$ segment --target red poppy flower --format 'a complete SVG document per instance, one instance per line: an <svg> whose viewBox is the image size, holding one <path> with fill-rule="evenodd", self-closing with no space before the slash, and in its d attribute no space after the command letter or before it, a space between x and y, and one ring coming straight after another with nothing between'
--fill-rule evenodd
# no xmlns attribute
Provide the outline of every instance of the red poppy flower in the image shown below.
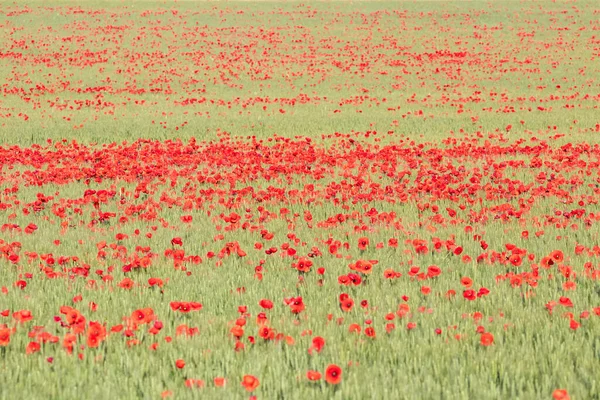
<svg viewBox="0 0 600 400"><path fill-rule="evenodd" d="M312 347L310 347L318 352L316 353L320 353L322 350L325 344L325 339L319 336L317 336L312 339Z"/></svg>
<svg viewBox="0 0 600 400"><path fill-rule="evenodd" d="M522 262L522 258L521 255L517 254L512 254L509 258L509 262L514 266L516 267L521 266Z"/></svg>
<svg viewBox="0 0 600 400"><path fill-rule="evenodd" d="M409 305L405 303L401 303L398 307L398 309L396 313L400 319L407 315L410 311L410 307Z"/></svg>
<svg viewBox="0 0 600 400"><path fill-rule="evenodd" d="M134 311L131 316L131 320L134 324L139 325L141 325L149 323L154 320L155 316L154 312L152 308L145 308L143 309L139 309Z"/></svg>
<svg viewBox="0 0 600 400"><path fill-rule="evenodd" d="M480 341L481 345L485 346L489 346L493 344L494 342L494 338L493 334L489 333L482 333L480 337Z"/></svg>
<svg viewBox="0 0 600 400"><path fill-rule="evenodd" d="M296 297L298 298L293 298L290 304L290 308L292 313L297 314L301 313L305 308L302 297Z"/></svg>
<svg viewBox="0 0 600 400"><path fill-rule="evenodd" d="M553 250L555 251L551 252L550 257L554 263L558 264L563 262L564 259L564 255L562 251L558 250Z"/></svg>
<svg viewBox="0 0 600 400"><path fill-rule="evenodd" d="M560 305L564 306L565 307L573 307L573 304L571 300L567 297L560 297L559 301Z"/></svg>
<svg viewBox="0 0 600 400"><path fill-rule="evenodd" d="M475 291L471 289L466 289L468 290L463 291L463 297L468 300L471 301L475 300L477 297L477 295Z"/></svg>
<svg viewBox="0 0 600 400"><path fill-rule="evenodd" d="M13 317L16 321L20 323L24 323L32 320L33 318L31 311L27 310L21 310L13 313Z"/></svg>
<svg viewBox="0 0 600 400"><path fill-rule="evenodd" d="M340 307L342 311L347 312L351 311L354 305L354 300L350 298L348 298L340 303Z"/></svg>
<svg viewBox="0 0 600 400"><path fill-rule="evenodd" d="M11 330L7 328L2 328L4 329L0 329L0 346L8 346L8 345L10 341Z"/></svg>
<svg viewBox="0 0 600 400"><path fill-rule="evenodd" d="M371 261L362 260L358 260L355 264L355 270L364 274L370 274L372 271L374 263Z"/></svg>
<svg viewBox="0 0 600 400"><path fill-rule="evenodd" d="M254 376L250 375L245 375L242 380L242 384L248 392L252 392L253 391L258 387L260 383L258 379Z"/></svg>
<svg viewBox="0 0 600 400"><path fill-rule="evenodd" d="M293 267L297 269L299 272L306 273L310 271L313 264L311 260L306 258L300 258L297 263L293 264Z"/></svg>
<svg viewBox="0 0 600 400"><path fill-rule="evenodd" d="M241 326L237 325L234 325L230 330L230 332L235 338L240 339L244 334L244 330Z"/></svg>
<svg viewBox="0 0 600 400"><path fill-rule="evenodd" d="M351 273L347 275L348 279L352 285L357 286L358 286L362 283L362 279L359 275Z"/></svg>
<svg viewBox="0 0 600 400"><path fill-rule="evenodd" d="M222 377L215 377L213 381L216 387L224 387L226 384L226 379Z"/></svg>
<svg viewBox="0 0 600 400"><path fill-rule="evenodd" d="M394 270L390 268L389 268L384 271L383 275L385 279L394 279L396 274Z"/></svg>
<svg viewBox="0 0 600 400"><path fill-rule="evenodd" d="M335 385L340 383L342 379L342 369L338 366L334 364L327 366L325 373L325 379L327 383Z"/></svg>
<svg viewBox="0 0 600 400"><path fill-rule="evenodd" d="M120 287L127 290L131 289L134 285L134 281L129 278L125 278L117 285Z"/></svg>
<svg viewBox="0 0 600 400"><path fill-rule="evenodd" d="M580 323L579 323L573 319L570 319L570 329L572 330L576 330L580 327Z"/></svg>
<svg viewBox="0 0 600 400"><path fill-rule="evenodd" d="M307 379L310 381L319 381L321 378L321 373L317 371L309 370L307 373Z"/></svg>
<svg viewBox="0 0 600 400"><path fill-rule="evenodd" d="M273 307L273 302L267 299L263 299L261 300L260 300L259 304L262 308L267 309L272 309Z"/></svg>
<svg viewBox="0 0 600 400"><path fill-rule="evenodd" d="M275 332L270 328L264 325L259 329L259 336L264 339L267 340L269 340L275 337Z"/></svg>
<svg viewBox="0 0 600 400"><path fill-rule="evenodd" d="M148 282L149 286L153 287L154 286L163 287L163 280L159 278L149 278Z"/></svg>
<svg viewBox="0 0 600 400"><path fill-rule="evenodd" d="M200 388L204 387L205 384L203 380L199 379L195 379L187 378L184 383L186 387L191 388Z"/></svg>
<svg viewBox="0 0 600 400"><path fill-rule="evenodd" d="M364 332L367 337L374 338L376 337L376 333L374 328L369 326L370 327L365 328Z"/></svg>
<svg viewBox="0 0 600 400"><path fill-rule="evenodd" d="M430 278L436 277L440 275L442 271L441 270L438 266L433 265L428 267L427 276Z"/></svg>
<svg viewBox="0 0 600 400"><path fill-rule="evenodd" d="M554 400L570 400L569 394L568 394L567 390L563 389L557 389L553 392L552 396Z"/></svg>
<svg viewBox="0 0 600 400"><path fill-rule="evenodd" d="M369 239L366 237L362 237L358 239L358 246L359 250L363 251L366 250L369 244Z"/></svg>
<svg viewBox="0 0 600 400"><path fill-rule="evenodd" d="M19 280L14 283L15 288L16 287L17 287L22 290L27 286L27 282L24 280Z"/></svg>
<svg viewBox="0 0 600 400"><path fill-rule="evenodd" d="M40 351L41 346L40 345L38 342L31 342L27 345L26 350L26 354L32 354L37 352Z"/></svg>

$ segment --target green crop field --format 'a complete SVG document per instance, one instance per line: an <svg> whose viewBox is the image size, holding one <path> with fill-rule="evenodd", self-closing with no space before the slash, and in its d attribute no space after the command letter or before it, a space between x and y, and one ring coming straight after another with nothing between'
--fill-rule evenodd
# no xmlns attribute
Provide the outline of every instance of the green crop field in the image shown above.
<svg viewBox="0 0 600 400"><path fill-rule="evenodd" d="M600 399L600 206L600 4L594 1L392 2L294 2L108 1L0 2L0 399L256 398L261 399Z"/></svg>

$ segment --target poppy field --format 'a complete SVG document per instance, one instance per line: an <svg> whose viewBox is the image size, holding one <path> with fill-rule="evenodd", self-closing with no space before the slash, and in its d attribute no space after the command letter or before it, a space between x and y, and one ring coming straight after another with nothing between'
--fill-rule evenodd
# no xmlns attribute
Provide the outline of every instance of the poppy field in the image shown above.
<svg viewBox="0 0 600 400"><path fill-rule="evenodd" d="M107 398L324 399L600 399L600 83L600 5L593 1L545 2L254 2L150 1L42 2L0 2L0 398L58 399Z"/></svg>

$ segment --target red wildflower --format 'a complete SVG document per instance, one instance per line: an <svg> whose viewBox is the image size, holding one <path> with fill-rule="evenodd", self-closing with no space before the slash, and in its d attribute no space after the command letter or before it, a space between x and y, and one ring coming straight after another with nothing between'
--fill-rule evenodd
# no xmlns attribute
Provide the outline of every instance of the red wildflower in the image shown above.
<svg viewBox="0 0 600 400"><path fill-rule="evenodd" d="M347 312L351 311L354 305L354 300L350 298L348 298L340 302L340 307L342 311Z"/></svg>
<svg viewBox="0 0 600 400"><path fill-rule="evenodd" d="M472 301L476 299L477 298L477 294L474 290L470 289L466 289L468 290L463 291L463 297L468 300Z"/></svg>
<svg viewBox="0 0 600 400"><path fill-rule="evenodd" d="M40 351L41 346L40 345L38 342L31 342L27 345L26 350L26 354L32 354L37 352Z"/></svg>
<svg viewBox="0 0 600 400"><path fill-rule="evenodd" d="M492 333L486 332L487 333L482 333L480 337L480 341L481 345L485 346L489 346L493 344L494 342L494 337Z"/></svg>
<svg viewBox="0 0 600 400"><path fill-rule="evenodd" d="M461 279L461 283L464 287L469 288L472 286L473 282L471 278L467 277L462 277Z"/></svg>
<svg viewBox="0 0 600 400"><path fill-rule="evenodd" d="M302 297L295 297L297 298L293 298L290 304L290 308L292 313L297 314L301 313L305 308Z"/></svg>
<svg viewBox="0 0 600 400"><path fill-rule="evenodd" d="M313 349L318 353L320 353L322 350L325 344L325 339L319 336L317 336L312 339L312 345L310 349L309 348L309 352L310 354L312 349Z"/></svg>
<svg viewBox="0 0 600 400"><path fill-rule="evenodd" d="M560 297L559 302L559 304L565 307L573 307L573 304L571 300L567 297Z"/></svg>
<svg viewBox="0 0 600 400"><path fill-rule="evenodd" d="M224 387L226 384L226 379L222 377L215 377L213 381L216 387Z"/></svg>
<svg viewBox="0 0 600 400"><path fill-rule="evenodd" d="M576 330L580 327L580 323L579 323L573 319L570 319L570 329L572 330Z"/></svg>
<svg viewBox="0 0 600 400"><path fill-rule="evenodd" d="M376 337L376 333L374 328L370 326L366 328L365 328L364 332L367 337L374 338Z"/></svg>
<svg viewBox="0 0 600 400"><path fill-rule="evenodd" d="M568 394L567 390L563 389L557 389L553 392L552 396L554 400L570 400L569 394Z"/></svg>
<svg viewBox="0 0 600 400"><path fill-rule="evenodd" d="M430 278L436 277L440 275L442 271L441 270L438 266L433 265L428 267L427 276Z"/></svg>
<svg viewBox="0 0 600 400"><path fill-rule="evenodd" d="M6 346L9 344L10 340L11 330L8 328L4 328L0 329L0 346Z"/></svg>
<svg viewBox="0 0 600 400"><path fill-rule="evenodd" d="M369 244L369 239L366 237L362 237L358 239L358 249L362 251L366 250Z"/></svg>
<svg viewBox="0 0 600 400"><path fill-rule="evenodd" d="M252 392L253 391L258 387L260 383L258 379L254 376L250 375L245 375L242 380L242 384L248 392Z"/></svg>
<svg viewBox="0 0 600 400"><path fill-rule="evenodd" d="M262 299L261 301L260 299L259 305L264 309L272 309L273 307L273 302L267 299Z"/></svg>
<svg viewBox="0 0 600 400"><path fill-rule="evenodd" d="M562 251L558 250L553 250L555 251L551 252L550 257L554 263L558 264L563 262L564 259L564 255Z"/></svg>
<svg viewBox="0 0 600 400"><path fill-rule="evenodd" d="M307 373L307 379L310 381L319 381L321 378L321 373L317 371L309 370Z"/></svg>
<svg viewBox="0 0 600 400"><path fill-rule="evenodd" d="M332 364L327 367L325 373L325 379L327 383L335 385L340 383L342 379L342 370L339 366Z"/></svg>

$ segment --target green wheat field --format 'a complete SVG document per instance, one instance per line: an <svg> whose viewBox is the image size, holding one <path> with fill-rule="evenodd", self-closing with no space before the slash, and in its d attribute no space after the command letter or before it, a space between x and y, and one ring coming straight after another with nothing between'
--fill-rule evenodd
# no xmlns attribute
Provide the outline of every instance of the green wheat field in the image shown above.
<svg viewBox="0 0 600 400"><path fill-rule="evenodd" d="M434 1L360 2L61 1L0 2L0 399L521 399L600 400L600 81L600 3L593 1Z"/></svg>

